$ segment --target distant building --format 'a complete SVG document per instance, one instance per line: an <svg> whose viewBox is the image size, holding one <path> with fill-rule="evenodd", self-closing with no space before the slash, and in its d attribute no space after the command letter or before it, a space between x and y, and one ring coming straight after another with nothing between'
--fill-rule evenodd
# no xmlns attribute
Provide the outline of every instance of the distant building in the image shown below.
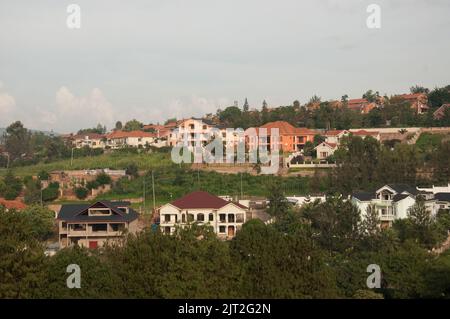
<svg viewBox="0 0 450 319"><path fill-rule="evenodd" d="M3 198L0 198L0 206L4 207L6 211L13 210L19 211L24 209L28 206L26 204L19 200L7 200Z"/></svg>
<svg viewBox="0 0 450 319"><path fill-rule="evenodd" d="M126 233L133 233L137 232L138 214L130 206L130 202L121 202L99 201L92 204L68 204L62 205L57 217L59 232L59 243L61 248L70 247L76 245L89 248L96 248L104 246L107 243L116 243L123 239Z"/></svg>
<svg viewBox="0 0 450 319"><path fill-rule="evenodd" d="M257 128L250 128L245 131L247 146L250 151L257 149L259 147L263 147L269 151L276 150L293 153L303 150L304 147L307 142L314 142L314 136L319 132L306 128L298 128L285 121L278 121L274 122L271 122ZM275 138L272 134L272 129L278 129L279 138Z"/></svg>
<svg viewBox="0 0 450 319"><path fill-rule="evenodd" d="M397 95L392 98L397 99L398 99L406 101L410 103L411 104L411 108L414 109L417 114L421 114L426 112L429 108L428 103L428 99L427 94L423 93L417 93L415 94L407 94Z"/></svg>
<svg viewBox="0 0 450 319"><path fill-rule="evenodd" d="M333 155L338 148L338 144L335 143L323 142L318 145L315 148L317 154L317 158L323 160L323 159L327 159L329 156Z"/></svg>
<svg viewBox="0 0 450 319"><path fill-rule="evenodd" d="M354 136L358 136L364 139L369 136L377 140L378 141L380 141L381 138L380 133L379 131L369 131L362 129L360 130L350 130L351 134Z"/></svg>
<svg viewBox="0 0 450 319"><path fill-rule="evenodd" d="M113 149L117 149L127 147L132 147L143 148L152 145L156 138L156 134L142 131L121 131L117 130L119 131L114 131L106 135L106 146Z"/></svg>
<svg viewBox="0 0 450 319"><path fill-rule="evenodd" d="M186 227L190 224L195 223L201 225L207 225L212 226L219 238L225 239L229 239L233 238L245 222L246 218L247 207L237 203L223 199L219 197L203 191L197 191L188 194L170 203L161 206L158 210L160 218L160 228L163 233L168 234L174 234L176 227Z"/></svg>
<svg viewBox="0 0 450 319"><path fill-rule="evenodd" d="M85 147L94 148L104 148L106 139L105 140L105 135L96 133L86 132L88 133L74 134L65 134L61 136L66 143L71 145L76 148L81 148Z"/></svg>
<svg viewBox="0 0 450 319"><path fill-rule="evenodd" d="M433 116L435 120L439 120L443 119L446 113L450 111L450 104L444 104L436 110L433 114Z"/></svg>
<svg viewBox="0 0 450 319"><path fill-rule="evenodd" d="M387 227L391 226L393 221L399 219L403 219L408 217L408 211L416 202L416 197L419 193L419 191L413 187L403 184L389 184L380 188L374 192L357 192L352 195L352 201L360 210L362 218L364 219L367 213L368 206L374 206L377 212L381 222L381 225Z"/></svg>
<svg viewBox="0 0 450 319"><path fill-rule="evenodd" d="M378 107L378 104L374 102L370 102L366 99L363 98L359 99L351 99L347 101L347 105L348 109L358 112L362 114L367 114L372 110Z"/></svg>

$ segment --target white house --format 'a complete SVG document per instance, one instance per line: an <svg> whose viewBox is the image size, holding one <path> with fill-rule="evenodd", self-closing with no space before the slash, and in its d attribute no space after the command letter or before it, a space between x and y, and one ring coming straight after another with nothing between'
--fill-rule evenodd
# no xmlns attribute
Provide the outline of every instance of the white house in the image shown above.
<svg viewBox="0 0 450 319"><path fill-rule="evenodd" d="M326 201L326 197L325 195L319 196L311 196L307 195L309 196L290 196L286 197L287 200L295 205L299 207L301 207L306 204L313 203L317 201L320 202L324 202Z"/></svg>
<svg viewBox="0 0 450 319"><path fill-rule="evenodd" d="M450 192L444 192L446 193L441 192L443 193L435 193L431 199L427 200L425 204L427 209L431 214L432 216L436 216L440 210L445 210L450 213Z"/></svg>
<svg viewBox="0 0 450 319"><path fill-rule="evenodd" d="M200 225L210 225L219 238L225 239L229 239L233 238L245 222L246 218L247 207L235 202L228 201L204 191L197 191L188 194L170 203L164 205L159 208L160 222L160 228L163 233L168 234L173 234L177 227L185 227L192 223L196 223Z"/></svg>
<svg viewBox="0 0 450 319"><path fill-rule="evenodd" d="M324 135L325 139L326 142L339 145L340 144L342 139L344 136L348 136L350 133L349 131L345 130L328 130L330 131L326 131Z"/></svg>
<svg viewBox="0 0 450 319"><path fill-rule="evenodd" d="M111 148L116 149L124 147L144 147L148 145L152 145L156 139L156 134L142 131L114 131L106 135L106 145Z"/></svg>
<svg viewBox="0 0 450 319"><path fill-rule="evenodd" d="M77 148L89 147L90 148L104 148L105 144L105 139L106 141L105 135L101 134L93 133L81 133L83 134L78 134L73 136L72 139L72 144Z"/></svg>
<svg viewBox="0 0 450 319"><path fill-rule="evenodd" d="M317 158L320 159L326 159L330 156L333 155L338 148L338 145L334 143L330 143L325 141L316 146L315 149L317 154Z"/></svg>
<svg viewBox="0 0 450 319"><path fill-rule="evenodd" d="M362 218L364 219L366 215L368 207L373 205L378 212L382 227L383 226L391 226L394 220L407 218L410 207L414 205L416 201L416 197L419 193L415 188L402 184L388 184L375 191L374 193L364 192L354 193L352 196L352 201L360 210Z"/></svg>

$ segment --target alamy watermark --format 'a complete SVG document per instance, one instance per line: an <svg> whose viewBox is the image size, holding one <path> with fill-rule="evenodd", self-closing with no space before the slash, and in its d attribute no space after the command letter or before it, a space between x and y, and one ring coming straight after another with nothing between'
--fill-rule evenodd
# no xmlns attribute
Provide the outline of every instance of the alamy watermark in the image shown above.
<svg viewBox="0 0 450 319"><path fill-rule="evenodd" d="M259 164L261 169L261 174L274 174L278 172L280 165L280 137L278 128L273 128L269 131L265 128L251 128L246 130L230 128L220 130L216 127L203 132L192 132L187 130L177 129L173 132L171 158L174 163L194 163L198 164L205 163L232 163L245 164L243 163Z"/></svg>
<svg viewBox="0 0 450 319"><path fill-rule="evenodd" d="M66 10L69 14L66 20L66 24L69 29L80 29L81 27L81 7L77 4L70 4L67 8Z"/></svg>
<svg viewBox="0 0 450 319"><path fill-rule="evenodd" d="M367 267L366 272L371 273L368 277L366 281L367 286L369 289L373 289L377 288L377 289L381 288L381 269L379 265L376 264L372 264Z"/></svg>
<svg viewBox="0 0 450 319"><path fill-rule="evenodd" d="M71 264L67 266L66 271L66 272L70 274L66 280L66 284L69 289L72 289L77 288L77 289L81 288L81 269L79 265L75 264Z"/></svg>

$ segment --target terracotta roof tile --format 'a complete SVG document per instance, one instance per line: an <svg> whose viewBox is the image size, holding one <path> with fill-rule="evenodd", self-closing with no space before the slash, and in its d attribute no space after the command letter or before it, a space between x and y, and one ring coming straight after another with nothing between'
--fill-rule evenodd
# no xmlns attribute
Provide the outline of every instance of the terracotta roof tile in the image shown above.
<svg viewBox="0 0 450 319"><path fill-rule="evenodd" d="M204 191L195 191L184 196L172 202L171 205L172 205L181 209L219 209L225 206L230 203L230 202ZM245 206L232 202L236 205L241 208L245 209Z"/></svg>
<svg viewBox="0 0 450 319"><path fill-rule="evenodd" d="M26 208L28 206L22 202L18 200L7 200L3 198L0 198L0 205L3 206L8 209L22 210Z"/></svg>

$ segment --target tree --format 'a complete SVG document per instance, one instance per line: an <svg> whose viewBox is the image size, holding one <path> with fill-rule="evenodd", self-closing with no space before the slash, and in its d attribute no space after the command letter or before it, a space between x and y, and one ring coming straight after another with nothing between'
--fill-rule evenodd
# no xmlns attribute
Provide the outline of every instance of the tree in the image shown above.
<svg viewBox="0 0 450 319"><path fill-rule="evenodd" d="M79 187L75 188L75 194L78 199L83 200L81 199L86 199L89 193L88 189L84 187Z"/></svg>
<svg viewBox="0 0 450 319"><path fill-rule="evenodd" d="M39 172L38 176L39 180L44 181L45 181L49 180L50 176L48 172L44 170L43 170Z"/></svg>
<svg viewBox="0 0 450 319"><path fill-rule="evenodd" d="M115 130L122 130L123 126L121 121L117 121L115 125Z"/></svg>
<svg viewBox="0 0 450 319"><path fill-rule="evenodd" d="M369 102L375 102L380 96L378 90L377 92L373 92L373 90L368 90L367 92L363 94L362 98L366 99Z"/></svg>
<svg viewBox="0 0 450 319"><path fill-rule="evenodd" d="M423 93L427 94L429 93L429 89L422 86L417 85L410 87L410 92L413 94Z"/></svg>
<svg viewBox="0 0 450 319"><path fill-rule="evenodd" d="M29 155L30 149L30 133L23 125L20 121L16 121L6 128L6 134L4 140L5 149L10 156L12 161L16 159L24 157Z"/></svg>
<svg viewBox="0 0 450 319"><path fill-rule="evenodd" d="M3 180L4 185L2 193L0 193L1 196L8 200L14 200L20 193L22 189L22 184L21 180L17 178L13 175L12 171L9 170L5 176Z"/></svg>
<svg viewBox="0 0 450 319"><path fill-rule="evenodd" d="M273 182L268 185L267 198L269 202L269 207L267 210L268 213L273 216L276 217L286 214L289 208L289 204L283 193L281 189L281 183Z"/></svg>
<svg viewBox="0 0 450 319"><path fill-rule="evenodd" d="M138 177L139 175L139 173L137 165L133 163L127 165L126 170L126 174L134 178Z"/></svg>
<svg viewBox="0 0 450 319"><path fill-rule="evenodd" d="M241 274L241 281L239 289L239 298L332 298L337 296L337 290L335 284L335 274L331 268L327 267L323 252L312 242L311 238L297 234L287 234L277 231L275 227L265 225L261 220L251 220L243 225L242 229L231 243L233 258L238 263Z"/></svg>
<svg viewBox="0 0 450 319"><path fill-rule="evenodd" d="M100 186L107 185L112 183L112 179L111 178L108 174L105 173L101 173L97 175L96 180L96 181Z"/></svg>
<svg viewBox="0 0 450 319"><path fill-rule="evenodd" d="M143 123L140 122L135 119L132 120L127 122L123 128L124 131L132 131L141 130L143 127Z"/></svg>
<svg viewBox="0 0 450 319"><path fill-rule="evenodd" d="M243 110L244 112L248 112L249 110L249 104L247 98L245 98L245 101L243 106Z"/></svg>

